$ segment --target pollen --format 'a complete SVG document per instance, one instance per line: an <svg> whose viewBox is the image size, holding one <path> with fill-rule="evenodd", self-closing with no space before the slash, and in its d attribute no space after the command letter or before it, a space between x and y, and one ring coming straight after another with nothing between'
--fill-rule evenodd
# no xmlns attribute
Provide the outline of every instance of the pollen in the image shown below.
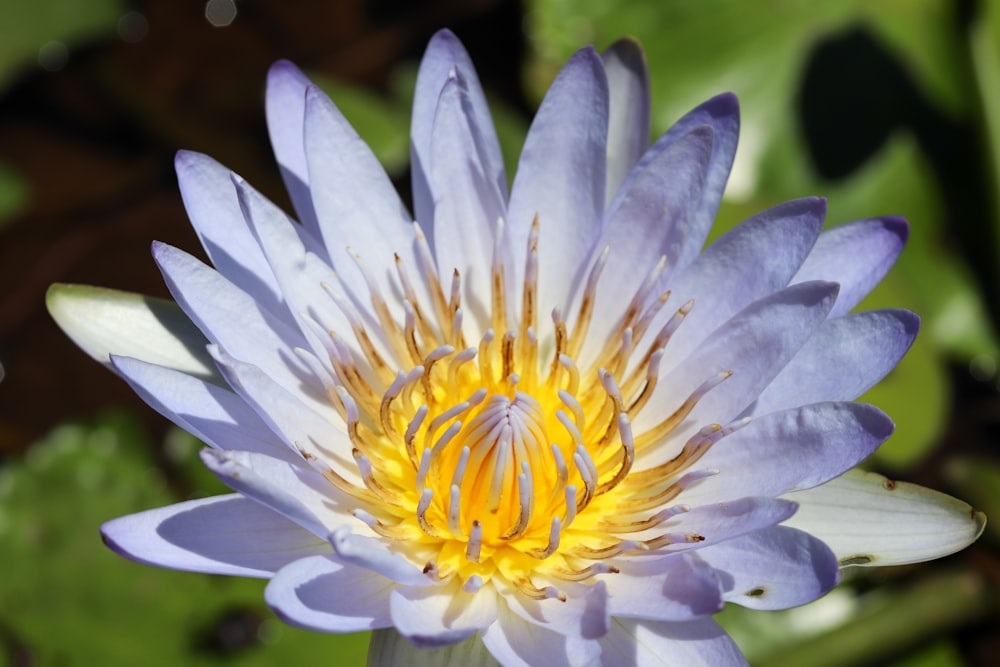
<svg viewBox="0 0 1000 667"><path fill-rule="evenodd" d="M368 294L380 328L373 333L342 298L337 301L352 323L353 351L343 341L347 332L330 332L330 360L335 380L328 397L347 425L355 470L340 470L319 451L303 451L307 459L356 504L354 516L437 580L458 577L464 587L476 589L495 578L532 599L565 598L559 586L617 572L614 557L693 539L670 531L670 521L688 508L670 504L682 489L706 473L686 470L716 441L730 430L715 424L699 431L672 460L653 469L633 471L640 451L668 437L704 395L728 377L726 373L709 378L671 414L641 433L633 433L633 423L659 382L659 364L665 348L694 304L684 303L657 332L649 327L670 296L654 292L665 258L647 275L606 341L587 341L607 249L594 261L570 321L557 309L543 326L539 323L537 286L539 219L533 220L519 298L511 298L501 252L495 253L489 275L488 326L474 341L465 339L462 275L455 269L445 285L422 232L414 225L421 267L411 267L394 258L402 308L392 307L368 278ZM499 249L505 230L500 221L495 231ZM427 295L421 301L414 286L423 284Z"/></svg>

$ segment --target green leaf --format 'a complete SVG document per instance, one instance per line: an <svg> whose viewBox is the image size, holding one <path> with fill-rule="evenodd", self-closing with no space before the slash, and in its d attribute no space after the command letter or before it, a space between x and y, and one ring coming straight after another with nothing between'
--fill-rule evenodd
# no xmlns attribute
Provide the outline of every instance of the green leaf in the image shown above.
<svg viewBox="0 0 1000 667"><path fill-rule="evenodd" d="M112 414L87 425L62 425L29 449L23 459L0 466L0 551L3 555L4 574L0 581L0 665L4 655L24 654L31 664L88 667L92 665L138 665L157 667L218 665L222 660L234 667L311 664L320 656L336 656L336 664L349 667L365 665L368 633L340 636L311 633L282 625L263 604L263 581L175 572L132 563L111 552L101 542L97 529L104 520L177 501L149 455L149 442L132 419Z"/></svg>

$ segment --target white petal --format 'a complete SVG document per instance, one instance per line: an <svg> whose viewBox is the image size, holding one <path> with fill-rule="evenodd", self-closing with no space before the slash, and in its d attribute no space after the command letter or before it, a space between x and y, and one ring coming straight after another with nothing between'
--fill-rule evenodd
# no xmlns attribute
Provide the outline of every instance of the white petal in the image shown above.
<svg viewBox="0 0 1000 667"><path fill-rule="evenodd" d="M547 314L556 306L563 308L585 259L595 237L604 209L608 103L607 82L602 61L593 49L587 48L579 51L571 57L549 89L533 121L523 148L511 193L507 222L512 248L517 257L524 257L533 219L538 216L540 224L538 247L539 256L538 307L540 313ZM523 264L516 261L513 269L519 277L523 274Z"/></svg>
<svg viewBox="0 0 1000 667"><path fill-rule="evenodd" d="M330 404L317 401L302 402L309 398L301 392L290 391L278 384L258 367L235 359L219 348L211 345L210 350L217 360L218 366L229 385L255 410L258 415L290 448L322 455L323 460L336 468L337 472L350 481L360 481L355 462L349 457L351 445L342 421Z"/></svg>
<svg viewBox="0 0 1000 667"><path fill-rule="evenodd" d="M783 523L815 535L831 547L842 565L893 565L924 561L944 556L964 548L977 539L985 527L985 516L967 504L945 494L912 484L892 481L878 474L853 469L840 477L816 488L791 494L786 497L799 503L799 512Z"/></svg>
<svg viewBox="0 0 1000 667"><path fill-rule="evenodd" d="M241 495L234 494L194 500L114 519L101 527L102 536L110 548L131 560L155 566L213 574L254 577L269 577L289 563L300 558L330 552L329 544L277 513Z"/></svg>
<svg viewBox="0 0 1000 667"><path fill-rule="evenodd" d="M319 236L320 232L313 207L309 186L309 178L304 141L305 91L314 84L293 64L284 60L279 60L271 68L268 74L265 102L268 129L272 146L285 184L300 220L312 234Z"/></svg>
<svg viewBox="0 0 1000 667"><path fill-rule="evenodd" d="M344 563L375 572L386 578L401 584L411 586L428 586L433 580L419 567L400 554L390 551L381 539L352 534L346 525L332 532L328 538L335 551L337 559Z"/></svg>
<svg viewBox="0 0 1000 667"><path fill-rule="evenodd" d="M487 650L480 637L474 636L458 644L436 649L416 647L392 627L372 632L368 655L367 667L395 667L402 665L409 667L501 667L501 664Z"/></svg>
<svg viewBox="0 0 1000 667"><path fill-rule="evenodd" d="M431 222L434 218L434 203L440 192L430 183L432 129L441 93L452 73L457 72L465 83L471 124L478 128L480 157L483 164L482 173L502 195L506 201L507 183L501 152L490 112L473 64L462 44L451 31L444 29L437 32L430 41L421 62L417 77L412 112L411 139L412 184L415 217L429 235L430 247L435 247ZM449 184L438 182L436 188L447 188Z"/></svg>
<svg viewBox="0 0 1000 667"><path fill-rule="evenodd" d="M281 569L265 588L265 599L279 617L291 625L321 632L347 633L387 627L391 624L389 609L389 595L396 586L393 582L373 572L340 563L329 557L318 556L298 560Z"/></svg>
<svg viewBox="0 0 1000 667"><path fill-rule="evenodd" d="M456 73L445 83L435 115L429 155L430 184L434 192L434 249L442 283L448 285L456 268L460 273L463 287L462 304L465 312L476 317L466 317L466 323L471 326L479 324L479 333L489 327L488 298L491 287L491 268L493 261L497 222L505 216L505 196L487 171L489 164L482 148L481 128L476 126L466 82Z"/></svg>
<svg viewBox="0 0 1000 667"><path fill-rule="evenodd" d="M313 86L306 93L305 140L313 201L326 247L331 261L342 281L349 285L364 286L365 282L354 255L359 256L377 286L386 297L394 293L395 272L392 253L397 253L408 266L418 266L413 248L414 233L409 215L385 172L372 152L326 95Z"/></svg>
<svg viewBox="0 0 1000 667"><path fill-rule="evenodd" d="M596 640L574 639L547 629L523 619L502 604L498 606L498 619L482 633L483 642L498 661L506 667L589 667L599 655L600 647Z"/></svg>
<svg viewBox="0 0 1000 667"><path fill-rule="evenodd" d="M650 145L650 97L648 69L642 47L633 39L625 38L617 41L601 54L609 84L609 125L607 147L607 172L606 201L611 201L615 193L630 171Z"/></svg>
<svg viewBox="0 0 1000 667"><path fill-rule="evenodd" d="M153 255L171 292L183 309L213 343L221 345L236 358L251 360L284 389L310 396L314 403L328 403L322 385L313 378L309 370L292 351L307 344L305 338L275 313L268 311L250 295L238 288L219 273L188 253L168 245L154 242Z"/></svg>
<svg viewBox="0 0 1000 667"><path fill-rule="evenodd" d="M416 645L429 648L450 645L463 641L495 621L497 610L497 596L494 588L487 584L474 593L464 592L457 578L448 585L440 587L407 587L394 590L390 597L390 609L394 625L401 634Z"/></svg>
<svg viewBox="0 0 1000 667"><path fill-rule="evenodd" d="M80 285L56 284L50 287L46 295L46 305L55 322L75 343L96 360L110 367L110 354L129 356L211 380L222 381L205 347L209 342L174 302L133 293Z"/></svg>
<svg viewBox="0 0 1000 667"><path fill-rule="evenodd" d="M530 599L518 593L513 589L497 584L506 599L510 610L529 622L543 626L565 636L584 639L597 639L607 631L609 619L607 584L602 580L594 584L576 584L558 581L556 586L568 597L564 600L553 597L540 600Z"/></svg>
<svg viewBox="0 0 1000 667"><path fill-rule="evenodd" d="M683 623L655 622L615 618L609 632L601 641L603 664L618 667L747 667L747 663L735 643L716 622L709 618Z"/></svg>
<svg viewBox="0 0 1000 667"><path fill-rule="evenodd" d="M175 159L175 166L182 197L190 220L215 268L238 287L263 303L272 312L283 313L282 295L257 242L243 218L233 185L232 172L208 156L188 151L179 151Z"/></svg>
<svg viewBox="0 0 1000 667"><path fill-rule="evenodd" d="M291 462L301 458L282 442L241 398L230 390L178 371L127 357L112 356L113 365L144 401L163 415L211 446L221 449L239 449L265 453Z"/></svg>
<svg viewBox="0 0 1000 667"><path fill-rule="evenodd" d="M202 462L226 485L278 513L319 537L324 538L333 530L347 523L362 525L351 514L354 504L337 492L319 473L261 454L242 451L227 451L204 449L201 453Z"/></svg>

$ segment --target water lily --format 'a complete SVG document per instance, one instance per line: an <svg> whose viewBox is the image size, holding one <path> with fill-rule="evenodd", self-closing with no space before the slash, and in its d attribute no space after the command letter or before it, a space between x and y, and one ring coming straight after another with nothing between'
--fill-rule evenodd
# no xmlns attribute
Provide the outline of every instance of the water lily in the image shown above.
<svg viewBox="0 0 1000 667"><path fill-rule="evenodd" d="M375 630L372 663L547 665L743 665L745 659L711 616L727 602L762 609L784 609L813 600L835 585L842 565L910 562L949 554L976 539L984 520L963 503L934 492L851 470L889 437L894 425L877 407L852 401L895 367L918 333L918 317L903 310L851 312L893 264L907 237L907 223L894 217L861 220L822 231L826 203L817 197L791 201L753 216L703 250L733 160L739 127L736 98L723 94L694 109L651 146L646 63L634 42L620 41L602 55L587 47L572 57L553 82L529 131L510 190L490 114L470 59L454 35L444 30L431 41L418 75L412 122L413 215L404 206L374 156L327 97L290 63L278 62L269 74L266 105L271 138L299 223L207 156L182 151L175 161L183 199L213 268L183 251L157 242L152 253L178 305L109 290L57 285L48 299L54 316L74 340L121 375L152 407L209 445L201 459L235 494L184 502L109 521L101 530L109 547L133 560L169 568L269 579L266 601L287 623L324 632Z"/></svg>

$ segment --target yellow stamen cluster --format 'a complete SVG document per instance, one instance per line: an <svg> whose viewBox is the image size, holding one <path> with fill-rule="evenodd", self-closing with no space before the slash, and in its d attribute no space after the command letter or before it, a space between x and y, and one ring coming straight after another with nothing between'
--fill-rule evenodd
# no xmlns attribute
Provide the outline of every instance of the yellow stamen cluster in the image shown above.
<svg viewBox="0 0 1000 667"><path fill-rule="evenodd" d="M338 384L330 387L330 399L346 422L360 484L306 453L333 485L357 501L355 516L434 576L443 579L457 576L469 591L496 576L531 598L560 597L559 581L582 581L617 570L609 560L625 552L653 549L680 541L698 541L700 536L667 533L635 540L622 537L654 529L685 508L668 504L699 473L680 474L725 432L717 424L704 429L672 460L648 471L633 472L637 452L665 438L689 413L701 396L729 375L712 377L673 413L645 432L633 434L632 423L657 386L659 362L667 343L694 303L685 303L647 343L648 329L670 294L651 294L666 261L659 262L636 294L595 360L582 369L577 364L593 315L597 285L608 254L607 249L589 272L572 329L559 311L552 313L553 349L542 355L537 333L538 219L534 221L529 238L519 317L512 317L502 259L497 254L491 270L490 327L471 345L463 333L462 276L455 270L447 294L423 235L416 229L420 258L431 303L420 303L407 267L396 257L397 274L404 300L401 326L372 280L367 283L385 345L382 353L358 317L342 299L337 304L349 317L362 359L346 351L329 355ZM331 331L334 348L347 350L341 339ZM501 222L495 233L500 240L505 232Z"/></svg>

